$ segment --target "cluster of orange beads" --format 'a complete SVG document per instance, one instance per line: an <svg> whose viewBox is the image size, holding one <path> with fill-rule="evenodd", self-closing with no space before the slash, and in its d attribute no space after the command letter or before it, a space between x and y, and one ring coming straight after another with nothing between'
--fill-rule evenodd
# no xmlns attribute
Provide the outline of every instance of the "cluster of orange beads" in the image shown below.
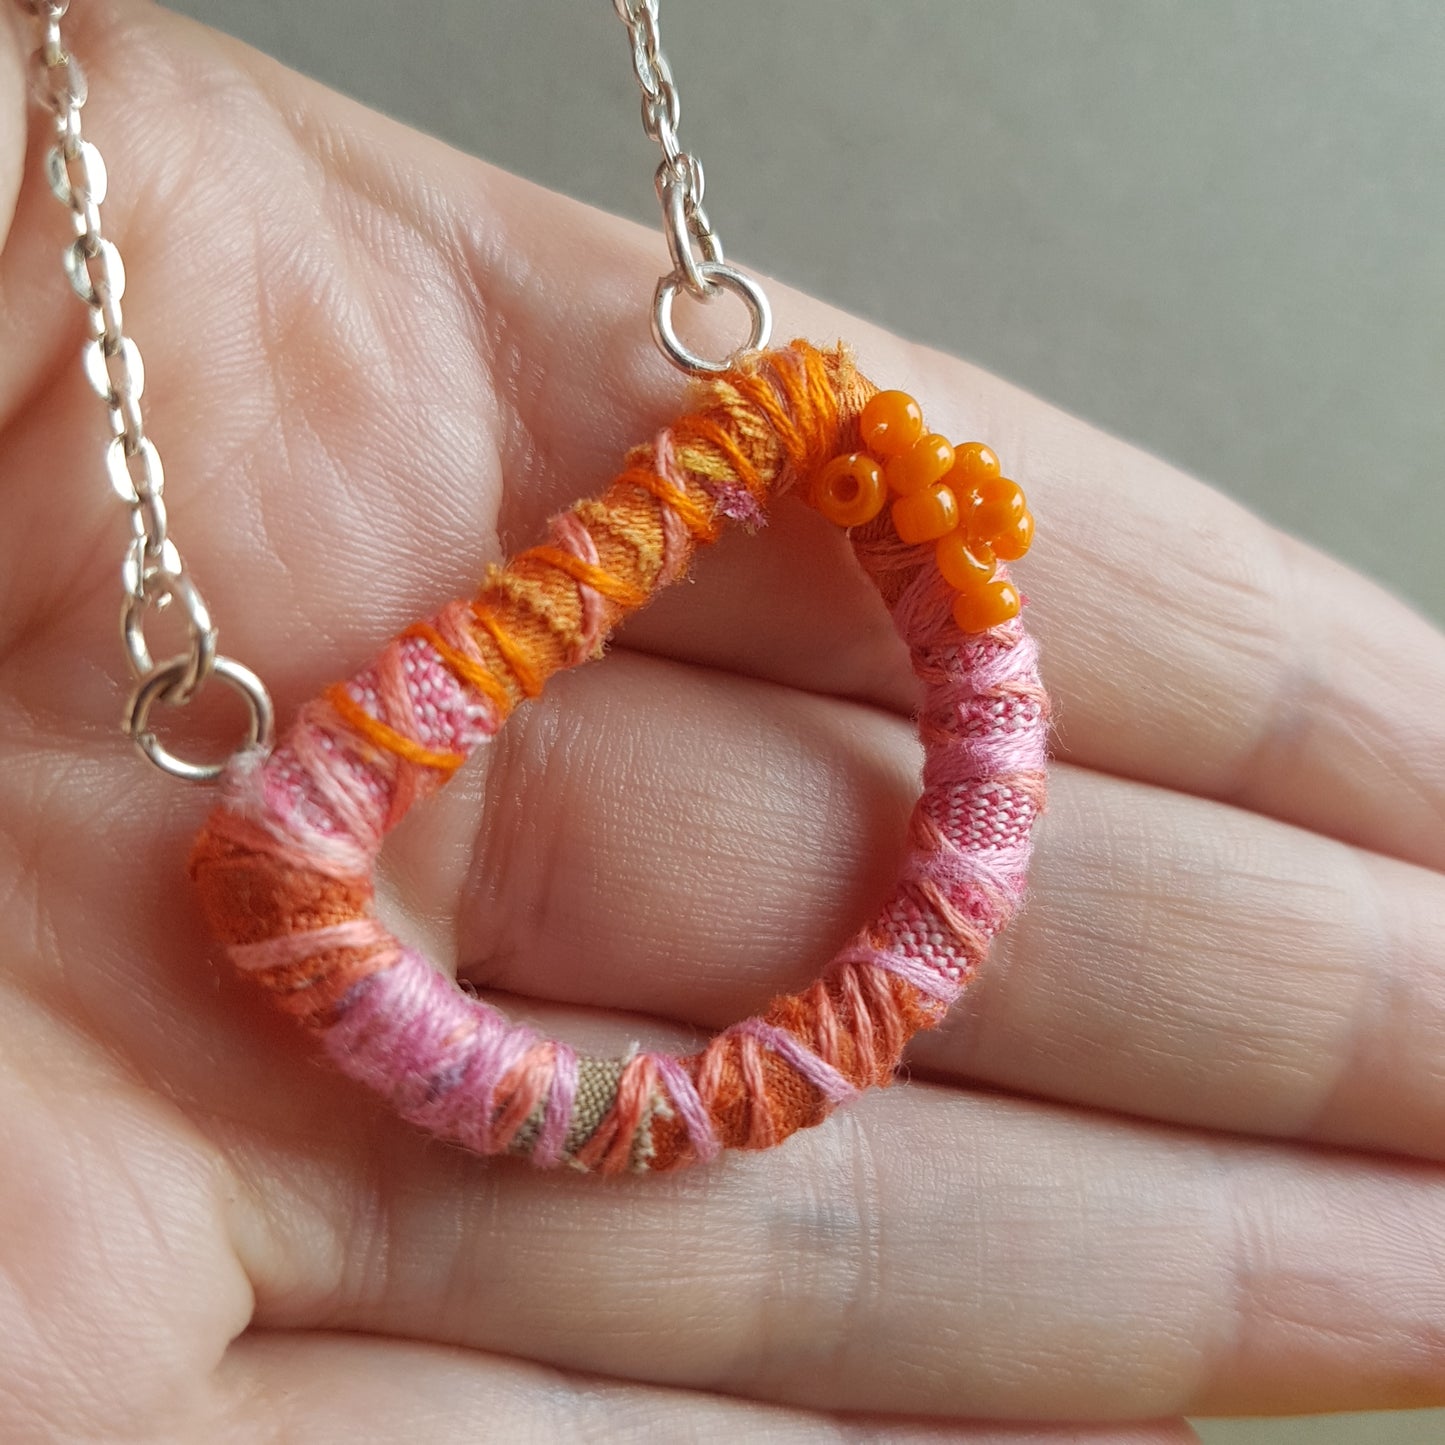
<svg viewBox="0 0 1445 1445"><path fill-rule="evenodd" d="M876 393L861 411L860 434L866 449L836 457L819 472L813 486L813 504L835 524L845 527L859 526L877 517L892 495L891 517L899 538L910 546L934 541L937 568L957 594L952 613L961 631L983 632L1018 615L1021 601L1013 584L997 575L997 563L1022 558L1032 542L1034 522L1019 484L1001 475L999 460L988 446L974 441L956 447L941 435L924 432L921 408L913 397L896 390Z"/></svg>

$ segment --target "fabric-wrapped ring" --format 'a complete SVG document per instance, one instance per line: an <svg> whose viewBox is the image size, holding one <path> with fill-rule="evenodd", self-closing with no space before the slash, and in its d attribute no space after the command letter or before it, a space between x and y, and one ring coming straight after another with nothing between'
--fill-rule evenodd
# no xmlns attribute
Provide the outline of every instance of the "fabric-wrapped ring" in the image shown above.
<svg viewBox="0 0 1445 1445"><path fill-rule="evenodd" d="M691 1058L638 1050L621 1059L589 1058L508 1019L395 938L374 915L372 870L385 835L415 803L445 782L553 672L597 656L619 621L684 574L697 547L715 539L728 519L759 525L773 497L807 487L833 459L860 449L860 413L876 392L842 347L825 352L801 342L752 356L699 388L694 408L633 453L605 493L554 518L550 540L493 569L480 592L403 631L366 669L307 705L274 752L245 754L228 770L223 797L195 844L191 865L207 919L237 966L314 1031L339 1069L379 1092L400 1115L429 1132L483 1154L508 1153L604 1173L671 1169L713 1157L722 1147L766 1148L819 1121L862 1088L891 1080L908 1038L942 1018L1022 899L1033 823L1043 804L1048 710L1032 640L1017 617L973 634L962 630L932 545L904 542L883 511L849 533L856 555L886 603L922 686L923 781L896 887L887 903L804 991L775 998L762 1014L727 1028Z"/></svg>

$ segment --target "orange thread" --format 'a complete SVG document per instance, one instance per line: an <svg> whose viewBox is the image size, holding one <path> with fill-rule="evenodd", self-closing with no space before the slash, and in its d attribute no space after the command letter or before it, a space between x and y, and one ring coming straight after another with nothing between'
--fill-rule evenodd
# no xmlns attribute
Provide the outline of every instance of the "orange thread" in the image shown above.
<svg viewBox="0 0 1445 1445"><path fill-rule="evenodd" d="M743 404L753 407L765 417L773 433L782 444L792 464L798 467L810 453L808 440L795 423L794 417L781 403L777 390L761 373L755 371L739 376L734 383L734 388Z"/></svg>
<svg viewBox="0 0 1445 1445"><path fill-rule="evenodd" d="M518 561L534 558L558 569L580 584L591 589L629 611L639 609L648 599L648 595L602 568L589 563L576 555L554 546L540 544L519 555Z"/></svg>
<svg viewBox="0 0 1445 1445"><path fill-rule="evenodd" d="M694 502L689 495L653 471L633 465L619 475L618 482L635 486L649 493L672 509L680 518L694 538L706 542L714 541L721 531L721 524Z"/></svg>
<svg viewBox="0 0 1445 1445"><path fill-rule="evenodd" d="M747 1107L747 1122L746 1147L759 1150L771 1147L776 1137L776 1124L763 1063L762 1052L754 1038L744 1037L738 1050L737 1068L742 1080Z"/></svg>
<svg viewBox="0 0 1445 1445"><path fill-rule="evenodd" d="M841 358L836 379L831 377L824 356L813 348L795 343L788 353L795 365L775 367L772 373L784 405L798 416L800 427L806 427L806 448L792 459L796 467L809 470L821 464L832 439L838 432L840 415L846 399L850 411L856 412L874 389L859 376L846 356Z"/></svg>
<svg viewBox="0 0 1445 1445"><path fill-rule="evenodd" d="M497 707L503 719L510 713L513 705L510 693L481 663L470 658L449 643L431 623L417 621L399 635L403 638L415 638L426 642L457 677L488 698Z"/></svg>
<svg viewBox="0 0 1445 1445"><path fill-rule="evenodd" d="M589 1140L576 1154L577 1162L584 1167L604 1173L618 1173L629 1166L639 1130L647 1117L656 1077L654 1067L646 1055L638 1054L628 1060L622 1071L612 1106Z"/></svg>
<svg viewBox="0 0 1445 1445"><path fill-rule="evenodd" d="M432 750L407 737L367 712L347 691L345 683L336 683L325 691L325 699L354 733L365 737L383 751L393 754L408 762L449 774L455 771L466 760L463 754Z"/></svg>
<svg viewBox="0 0 1445 1445"><path fill-rule="evenodd" d="M735 437L710 418L702 415L693 415L680 420L671 430L681 452L689 439L694 437L729 464L721 470L721 477L730 473L740 479L749 492L760 501L765 500L770 489L767 483ZM710 478L719 478L719 468L715 467L697 468Z"/></svg>
<svg viewBox="0 0 1445 1445"><path fill-rule="evenodd" d="M879 1071L875 1049L874 1022L862 993L859 981L859 970L851 965L841 969L839 982L849 1010L850 1026L848 1031L855 1050L855 1068L860 1081L870 1083L878 1076Z"/></svg>
<svg viewBox="0 0 1445 1445"><path fill-rule="evenodd" d="M551 1078L550 1071L556 1052L556 1044L545 1040L530 1051L512 1068L499 1085L497 1092L502 1100L492 1127L493 1140L500 1147L506 1147L523 1127L545 1097Z"/></svg>
<svg viewBox="0 0 1445 1445"><path fill-rule="evenodd" d="M497 619L506 614L511 622L510 639L527 659L542 684L555 669L548 662L550 649L545 638L535 625L539 623L552 640L570 646L577 639L580 599L577 589L569 586L560 589L553 585L552 569L523 553L513 562L490 578L485 589L488 603Z"/></svg>

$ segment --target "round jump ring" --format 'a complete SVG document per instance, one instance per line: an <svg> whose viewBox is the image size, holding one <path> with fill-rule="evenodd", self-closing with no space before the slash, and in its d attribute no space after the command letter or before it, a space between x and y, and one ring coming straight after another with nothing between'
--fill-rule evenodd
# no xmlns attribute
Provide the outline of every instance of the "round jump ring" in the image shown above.
<svg viewBox="0 0 1445 1445"><path fill-rule="evenodd" d="M188 669L178 687L166 700L174 703L187 701L209 673L214 662L216 632L204 599L184 569L164 574L146 571L143 549L138 590L127 592L121 610L121 636L133 674L140 679L147 679L156 669L145 635L145 617L153 609L178 601L191 646L187 655ZM162 584L152 593L152 586L158 575ZM127 557L127 571L132 560Z"/></svg>
<svg viewBox="0 0 1445 1445"><path fill-rule="evenodd" d="M190 654L184 654L159 665L140 682L131 694L124 717L124 728L147 758L163 771L182 780L200 782L215 781L225 770L228 762L196 763L183 759L166 747L148 726L150 713L156 702L163 701L184 682L194 665ZM270 697L262 681L248 668L227 656L217 655L209 674L229 684L242 698L248 709L247 736L242 750L269 750L274 739L274 716Z"/></svg>
<svg viewBox="0 0 1445 1445"><path fill-rule="evenodd" d="M726 260L720 240L711 229L701 205L702 170L700 163L688 156L692 169L679 174L677 167L664 160L656 171L655 184L664 215L664 232L673 264L673 274L681 277L686 289L697 299L708 302L720 292L717 283L708 280L701 267L707 263L723 264ZM693 208L690 222L689 197ZM694 253L695 244L702 254Z"/></svg>
<svg viewBox="0 0 1445 1445"><path fill-rule="evenodd" d="M678 291L688 283L680 273L674 272L660 279L655 292L652 314L652 332L656 343L673 364L690 375L719 375L736 366L744 355L766 349L771 336L772 314L766 294L758 282L727 262L697 261L697 271L705 282L738 295L749 309L750 331L747 341L722 357L707 357L691 349L678 337L673 320L673 308Z"/></svg>
<svg viewBox="0 0 1445 1445"><path fill-rule="evenodd" d="M940 1021L1022 899L1033 823L1043 804L1047 708L1032 643L1017 616L975 633L957 623L932 543L906 547L884 513L848 532L857 559L888 605L922 687L923 784L894 894L805 989L775 998L761 1014L726 1028L690 1057L635 1047L619 1058L591 1058L510 1020L391 933L376 915L374 873L385 836L416 802L435 791L554 673L598 655L615 625L685 573L698 546L715 540L728 517L758 523L777 489L808 486L838 454L857 446L860 413L874 391L842 348L824 353L799 342L749 357L627 461L606 492L553 519L549 542L514 555L480 590L401 632L367 668L308 703L274 753L240 758L191 856L205 916L238 968L318 1037L336 1067L379 1093L406 1121L474 1151L605 1173L680 1168L729 1148L764 1149L822 1121L838 1103L891 1080L911 1035Z"/></svg>

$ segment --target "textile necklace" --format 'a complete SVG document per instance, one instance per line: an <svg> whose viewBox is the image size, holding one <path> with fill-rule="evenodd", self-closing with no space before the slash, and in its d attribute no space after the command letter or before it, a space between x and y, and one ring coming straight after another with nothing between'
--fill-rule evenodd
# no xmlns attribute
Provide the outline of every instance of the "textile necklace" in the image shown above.
<svg viewBox="0 0 1445 1445"><path fill-rule="evenodd" d="M552 518L547 539L489 570L477 594L450 602L392 639L369 665L304 706L277 742L268 690L253 670L220 652L213 617L169 530L160 456L144 425L142 355L124 327L122 258L101 227L106 165L81 128L87 83L62 31L69 0L20 0L38 28L34 93L54 124L45 178L74 225L64 270L91 318L83 370L110 416L104 469L132 524L123 564L122 640L133 679L123 727L149 761L174 777L219 785L219 798L190 854L202 910L234 965L309 1030L332 1061L418 1127L474 1151L605 1173L672 1169L715 1157L722 1148L771 1148L868 1086L888 1084L913 1033L939 1023L1021 901L1034 822L1044 802L1048 705L1008 564L1029 550L1034 524L1022 491L983 442L954 443L928 430L914 398L869 382L845 345L770 347L771 311L760 283L729 263L703 204L703 167L679 142L680 98L660 42L658 0L613 0L629 35L645 130L663 152L655 180L672 267L658 282L651 308L652 339L692 385L682 414L627 454L607 490ZM753 531L789 493L843 529L906 645L921 691L922 784L892 896L803 991L781 996L689 1057L635 1048L623 1058L591 1058L508 1019L393 936L375 914L373 872L384 837L412 807L442 786L555 672L598 657L618 624L687 572L694 556L733 522ZM241 746L225 763L189 761L156 734L152 713L183 708L215 680L245 701L249 726ZM681 291L705 303L729 292L748 309L749 336L726 356L699 354L678 336L673 305ZM186 648L172 656L152 656L146 626L162 610L184 621Z"/></svg>

